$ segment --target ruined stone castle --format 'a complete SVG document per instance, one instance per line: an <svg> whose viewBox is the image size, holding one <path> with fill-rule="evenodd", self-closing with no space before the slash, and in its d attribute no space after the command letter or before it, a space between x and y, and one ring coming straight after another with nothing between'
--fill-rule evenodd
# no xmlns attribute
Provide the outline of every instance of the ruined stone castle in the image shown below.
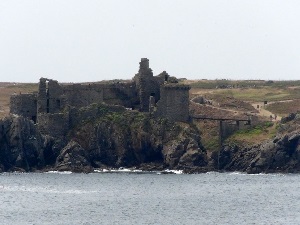
<svg viewBox="0 0 300 225"><path fill-rule="evenodd" d="M10 109L10 113L21 115L30 119L41 126L43 124L49 129L50 123L58 124L68 127L69 121L73 118L70 118L70 114L66 113L70 107L77 108L84 107L94 103L105 103L108 105L120 105L132 109L150 113L155 116L167 118L172 121L181 121L185 122L189 120L189 91L190 87L182 84L178 84L178 80L174 77L169 76L167 72L163 72L157 76L153 76L153 72L149 66L149 60L146 58L142 58L140 64L138 72L131 81L121 82L114 81L98 83L59 84L58 81L44 78L40 79L38 91L37 93L15 95L11 96Z"/></svg>

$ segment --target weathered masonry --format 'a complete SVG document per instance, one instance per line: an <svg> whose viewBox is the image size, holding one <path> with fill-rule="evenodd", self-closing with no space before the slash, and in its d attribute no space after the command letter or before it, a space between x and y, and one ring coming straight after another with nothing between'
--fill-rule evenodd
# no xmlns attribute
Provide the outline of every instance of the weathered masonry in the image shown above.
<svg viewBox="0 0 300 225"><path fill-rule="evenodd" d="M11 95L10 110L11 113L21 115L31 119L40 125L44 124L45 128L50 124L63 124L68 127L68 121L71 114L67 111L71 107L79 108L87 106L94 103L105 103L109 105L118 105L137 110L151 113L153 116L164 117L172 121L180 121L187 122L189 119L189 91L190 87L182 84L178 84L178 80L174 77L172 77L165 71L155 77L149 65L149 60L146 58L142 58L140 64L138 72L131 81L110 81L98 83L58 84L58 81L45 78L40 78L38 93Z"/></svg>

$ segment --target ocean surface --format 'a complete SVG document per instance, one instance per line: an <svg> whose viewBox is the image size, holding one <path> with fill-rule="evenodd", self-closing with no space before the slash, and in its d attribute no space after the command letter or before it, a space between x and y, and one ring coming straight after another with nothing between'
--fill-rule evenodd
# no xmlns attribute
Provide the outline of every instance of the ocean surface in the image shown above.
<svg viewBox="0 0 300 225"><path fill-rule="evenodd" d="M158 224L162 225L185 224L300 224L300 175L267 174L251 175L236 173L211 173L190 175L186 174L128 173L94 173L88 174L54 173L0 173L0 224L7 225L43 224L52 225L66 224L70 225L79 224L89 225L94 224Z"/></svg>

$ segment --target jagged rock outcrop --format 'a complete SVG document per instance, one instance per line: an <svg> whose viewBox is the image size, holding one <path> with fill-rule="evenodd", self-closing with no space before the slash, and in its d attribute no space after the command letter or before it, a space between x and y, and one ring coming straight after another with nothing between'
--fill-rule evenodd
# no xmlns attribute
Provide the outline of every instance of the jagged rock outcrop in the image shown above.
<svg viewBox="0 0 300 225"><path fill-rule="evenodd" d="M10 116L0 121L0 167L2 171L19 170L23 170L30 171L32 167L42 167L44 164L43 149L43 139L38 131L32 121L18 116Z"/></svg>
<svg viewBox="0 0 300 225"><path fill-rule="evenodd" d="M91 167L89 158L87 154L87 151L81 147L78 143L72 140L68 144L68 145L63 148L60 154L57 158L55 166L55 169L61 171L65 171L84 172L90 172L92 171L92 167Z"/></svg>
<svg viewBox="0 0 300 225"><path fill-rule="evenodd" d="M37 126L31 121L22 117L12 115L0 121L0 171L65 170L77 172L89 172L96 168L121 167L134 167L151 170L160 169L182 169L188 172L198 172L216 169L227 171L241 171L249 173L274 172L300 172L300 117L298 113L283 119L278 126L278 133L274 138L252 146L232 144L224 145L219 154L213 154L210 162L202 145L198 130L193 124L185 123L172 123L165 119L153 118L150 114L118 108L111 111L101 104L90 108L82 109L72 122L73 126L69 130L68 135L59 138L40 134ZM86 113L93 108L93 113Z"/></svg>
<svg viewBox="0 0 300 225"><path fill-rule="evenodd" d="M72 125L66 135L61 137L55 136L50 136L43 131L43 135L39 132L38 127L32 121L20 116L11 116L5 119L0 122L0 170L5 171L22 170L26 171L45 170L65 170L77 172L90 172L94 168L121 167L138 167L144 169L161 169L165 168L174 169L183 169L187 170L197 167L202 167L207 165L207 158L206 153L201 144L199 132L195 126L187 123L174 123L164 119L152 117L150 114L136 111L127 110L121 107L115 107L111 108L105 105L93 105L93 106L78 110L73 117Z"/></svg>
<svg viewBox="0 0 300 225"><path fill-rule="evenodd" d="M114 167L128 167L144 165L148 163L156 163L168 168L187 168L197 166L205 166L207 162L206 152L203 149L200 140L199 132L188 124L184 123L179 124L171 123L164 119L155 119L150 117L150 115L133 111L127 111L123 112L116 112L103 115L95 121L83 124L73 131L72 138L78 143L85 148L88 153L91 160L91 165L95 167L107 166Z"/></svg>
<svg viewBox="0 0 300 225"><path fill-rule="evenodd" d="M299 124L300 120L296 113L283 119L281 124L279 125L278 132L275 138L253 146L227 145L222 148L219 158L219 168L226 171L243 171L249 173L258 173L281 172L300 172L300 128Z"/></svg>

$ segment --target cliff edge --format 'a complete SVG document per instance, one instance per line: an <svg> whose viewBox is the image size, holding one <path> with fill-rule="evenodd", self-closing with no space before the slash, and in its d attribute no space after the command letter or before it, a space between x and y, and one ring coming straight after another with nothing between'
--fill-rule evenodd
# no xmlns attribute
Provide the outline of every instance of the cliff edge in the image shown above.
<svg viewBox="0 0 300 225"><path fill-rule="evenodd" d="M1 171L13 171L17 170L24 171L49 170L67 170L77 172L90 172L95 169L102 168L134 167L148 170L179 169L188 171L206 167L208 163L206 152L203 148L197 127L191 124L180 122L171 122L163 118L155 118L150 114L127 109L120 106L111 106L103 104L94 104L78 109L73 108L68 111L59 114L61 118L68 119L73 118L67 130L63 123L52 123L53 130L62 132L55 133L44 128L21 116L12 115L0 121L0 165Z"/></svg>

